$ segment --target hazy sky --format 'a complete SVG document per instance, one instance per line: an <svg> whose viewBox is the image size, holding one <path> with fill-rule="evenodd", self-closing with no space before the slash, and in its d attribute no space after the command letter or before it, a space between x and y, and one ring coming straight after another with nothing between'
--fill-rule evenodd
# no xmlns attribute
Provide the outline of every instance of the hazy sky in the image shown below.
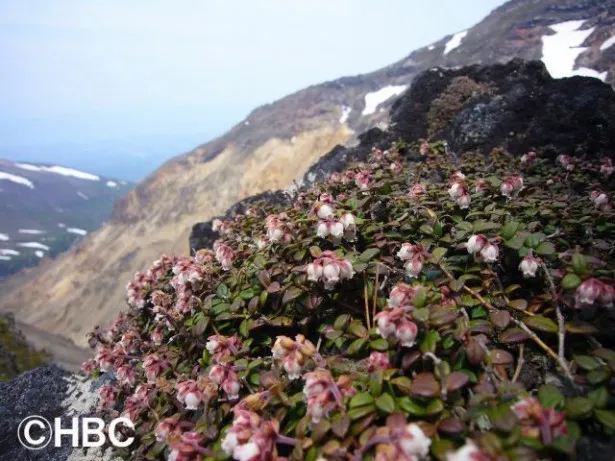
<svg viewBox="0 0 615 461"><path fill-rule="evenodd" d="M53 0L0 0L0 148L15 145L120 138L134 136L199 134L204 142L245 117L251 109L309 85L336 78L371 71L394 62L418 48L476 23L503 1L497 0Z"/></svg>

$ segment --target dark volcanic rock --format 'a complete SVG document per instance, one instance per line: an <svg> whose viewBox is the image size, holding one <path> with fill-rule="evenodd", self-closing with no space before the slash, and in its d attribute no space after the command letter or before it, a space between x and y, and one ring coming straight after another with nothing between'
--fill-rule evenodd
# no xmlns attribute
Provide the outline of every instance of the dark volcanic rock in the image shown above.
<svg viewBox="0 0 615 461"><path fill-rule="evenodd" d="M53 419L59 416L64 416L65 412L62 402L66 396L68 385L66 379L70 374L53 365L48 366L42 366L22 374L13 380L5 383L0 383L0 460L22 461L39 460L44 461L51 460L56 461L65 460L72 451L71 447L53 448L52 444L41 450L31 451L24 448L20 443L17 437L17 431L20 421L28 416L35 415L41 416L53 423Z"/></svg>
<svg viewBox="0 0 615 461"><path fill-rule="evenodd" d="M522 154L532 149L556 153L610 153L615 145L615 92L607 85L594 78L578 77L563 79L552 79L542 62L516 59L507 63L488 66L470 66L458 69L433 69L418 75L411 89L395 102L391 111L392 134L410 141L421 138L444 139L455 152L478 150L487 153L496 146L505 147L514 154ZM433 132L435 104L449 102L451 112L443 127ZM477 84L473 95L457 94L462 91L453 84L461 79Z"/></svg>

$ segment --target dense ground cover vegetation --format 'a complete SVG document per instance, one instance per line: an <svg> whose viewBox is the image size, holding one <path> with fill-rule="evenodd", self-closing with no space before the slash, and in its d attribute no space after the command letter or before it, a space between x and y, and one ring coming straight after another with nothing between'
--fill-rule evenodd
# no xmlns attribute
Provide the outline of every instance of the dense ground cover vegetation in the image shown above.
<svg viewBox="0 0 615 461"><path fill-rule="evenodd" d="M573 455L579 437L608 438L615 430L613 323L614 271L613 168L611 160L529 152L519 158L499 149L486 156L469 153L456 158L443 143L409 145L399 142L386 151L374 149L368 162L350 165L347 170L293 194L291 207L257 205L244 214L214 223L220 237L211 250L200 250L192 257L163 257L127 285L128 313L119 316L109 330L96 329L90 338L98 353L83 369L94 378L102 372L115 374L116 382L102 387L99 410L111 416L122 414L136 423L137 443L124 455L133 459L264 459L491 460L559 459ZM423 162L407 162L400 152L423 155Z"/></svg>

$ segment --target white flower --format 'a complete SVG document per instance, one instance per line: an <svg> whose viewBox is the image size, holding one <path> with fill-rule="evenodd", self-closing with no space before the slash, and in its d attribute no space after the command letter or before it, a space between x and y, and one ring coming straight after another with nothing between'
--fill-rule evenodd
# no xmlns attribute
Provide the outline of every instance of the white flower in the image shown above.
<svg viewBox="0 0 615 461"><path fill-rule="evenodd" d="M197 410L199 405L201 401L200 397L196 394L191 392L184 397L184 400L186 409L191 410Z"/></svg>
<svg viewBox="0 0 615 461"><path fill-rule="evenodd" d="M243 461L249 461L255 458L260 452L258 445L254 442L249 442L245 444L240 445L235 448L233 452L233 456L236 460Z"/></svg>
<svg viewBox="0 0 615 461"><path fill-rule="evenodd" d="M471 201L471 197L468 193L464 193L455 200L457 204L461 209L465 209L469 208Z"/></svg>
<svg viewBox="0 0 615 461"><path fill-rule="evenodd" d="M377 327L378 333L385 339L396 332L396 326L394 322L391 322L388 316L385 315L378 318L377 323Z"/></svg>
<svg viewBox="0 0 615 461"><path fill-rule="evenodd" d="M523 274L524 278L535 277L536 273L539 267L539 260L531 255L528 255L523 259L519 265L519 269Z"/></svg>
<svg viewBox="0 0 615 461"><path fill-rule="evenodd" d="M469 439L465 444L456 451L452 453L447 453L446 461L473 461L476 459L480 459L481 453L480 449Z"/></svg>
<svg viewBox="0 0 615 461"><path fill-rule="evenodd" d="M497 246L491 243L488 243L481 251L480 253L483 258L485 262L490 263L496 262L498 258L499 254L499 251Z"/></svg>
<svg viewBox="0 0 615 461"><path fill-rule="evenodd" d="M334 209L329 205L325 203L325 204L320 205L318 209L317 216L321 219L325 219L333 216L334 212Z"/></svg>
<svg viewBox="0 0 615 461"><path fill-rule="evenodd" d="M227 433L221 444L222 448L227 455L231 455L236 447L238 446L238 441L236 432L227 432Z"/></svg>
<svg viewBox="0 0 615 461"><path fill-rule="evenodd" d="M449 194L452 199L456 199L461 196L464 192L464 187L462 183L456 182L447 190Z"/></svg>
<svg viewBox="0 0 615 461"><path fill-rule="evenodd" d="M219 345L218 341L214 340L209 340L206 344L206 349L211 353L209 354L214 354Z"/></svg>
<svg viewBox="0 0 615 461"><path fill-rule="evenodd" d="M326 264L323 269L323 280L327 288L332 288L335 284L339 282L340 270L339 266L336 264Z"/></svg>
<svg viewBox="0 0 615 461"><path fill-rule="evenodd" d="M407 274L408 275L412 277L417 277L420 273L422 270L423 264L420 257L416 257L406 262L404 266Z"/></svg>
<svg viewBox="0 0 615 461"><path fill-rule="evenodd" d="M319 263L312 263L308 264L307 269L308 280L312 281L317 282L319 281L323 274L323 268L321 264Z"/></svg>
<svg viewBox="0 0 615 461"><path fill-rule="evenodd" d="M485 236L481 234L476 235L472 235L468 241L465 245L469 254L474 254L478 252L483 249L483 248L488 242Z"/></svg>
<svg viewBox="0 0 615 461"><path fill-rule="evenodd" d="M326 222L320 221L317 226L317 236L321 238L325 238L329 235L329 231L328 226Z"/></svg>
<svg viewBox="0 0 615 461"><path fill-rule="evenodd" d="M406 428L405 433L400 440L399 444L405 454L410 457L424 458L428 455L430 446L432 442L431 441L417 424L411 423Z"/></svg>
<svg viewBox="0 0 615 461"><path fill-rule="evenodd" d="M410 244L411 243L404 243L399 251L398 250L397 256L399 259L405 261L410 259L416 254L416 250L415 246Z"/></svg>
<svg viewBox="0 0 615 461"><path fill-rule="evenodd" d="M330 224L329 228L329 232L332 237L337 240L341 239L344 233L344 227L342 223L338 221Z"/></svg>

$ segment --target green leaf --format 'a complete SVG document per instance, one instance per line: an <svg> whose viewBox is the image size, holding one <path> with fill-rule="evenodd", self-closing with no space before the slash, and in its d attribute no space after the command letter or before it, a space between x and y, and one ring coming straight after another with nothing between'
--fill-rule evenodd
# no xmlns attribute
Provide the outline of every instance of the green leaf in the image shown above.
<svg viewBox="0 0 615 461"><path fill-rule="evenodd" d="M361 406L373 404L374 403L374 399L372 395L366 392L362 392L355 395L350 401L349 408L353 408Z"/></svg>
<svg viewBox="0 0 615 461"><path fill-rule="evenodd" d="M380 250L376 248L369 248L362 253L360 254L358 259L363 262L368 262L380 253Z"/></svg>
<svg viewBox="0 0 615 461"><path fill-rule="evenodd" d="M224 284L219 284L216 290L216 292L217 296L224 300L228 299L229 295L229 291L228 287Z"/></svg>
<svg viewBox="0 0 615 461"><path fill-rule="evenodd" d="M343 314L338 316L334 322L333 327L335 329L344 331L351 317L349 314Z"/></svg>
<svg viewBox="0 0 615 461"><path fill-rule="evenodd" d="M299 287L291 286L285 290L282 301L282 304L286 304L291 301L295 299L303 294L303 290Z"/></svg>
<svg viewBox="0 0 615 461"><path fill-rule="evenodd" d="M383 338L379 338L369 342L371 348L378 351L387 351L389 346L387 341Z"/></svg>
<svg viewBox="0 0 615 461"><path fill-rule="evenodd" d="M606 367L603 366L593 370L588 373L586 377L589 383L596 385L601 383L609 379L611 375L610 370Z"/></svg>
<svg viewBox="0 0 615 461"><path fill-rule="evenodd" d="M391 384L399 388L402 392L406 393L410 393L411 385L411 379L406 376L400 376L391 380Z"/></svg>
<svg viewBox="0 0 615 461"><path fill-rule="evenodd" d="M438 247L433 250L431 257L432 261L437 264L447 252L448 251L446 248Z"/></svg>
<svg viewBox="0 0 615 461"><path fill-rule="evenodd" d="M580 419L584 419L592 415L593 407L593 403L590 399L583 397L574 397L567 400L566 405L566 409L567 417L574 420Z"/></svg>
<svg viewBox="0 0 615 461"><path fill-rule="evenodd" d="M572 290L577 288L582 282L582 281L578 275L572 273L568 273L563 278L561 283L563 288L568 290Z"/></svg>
<svg viewBox="0 0 615 461"><path fill-rule="evenodd" d="M375 396L379 396L382 392L383 381L384 375L383 370L376 370L370 374L369 388L371 395Z"/></svg>
<svg viewBox="0 0 615 461"><path fill-rule="evenodd" d="M348 332L360 338L365 338L368 336L368 332L366 327L364 326L360 320L354 319L350 324L348 328Z"/></svg>
<svg viewBox="0 0 615 461"><path fill-rule="evenodd" d="M430 330L425 336L425 339L421 342L420 347L421 352L425 353L429 352L434 353L438 342L441 338L438 332L434 330Z"/></svg>
<svg viewBox="0 0 615 461"><path fill-rule="evenodd" d="M593 402L594 408L603 409L607 404L609 399L609 395L608 391L605 386L602 386L596 389L595 389L588 393L588 398Z"/></svg>
<svg viewBox="0 0 615 461"><path fill-rule="evenodd" d="M602 365L600 360L593 356L585 355L573 355L573 358L579 367L587 371L590 371Z"/></svg>
<svg viewBox="0 0 615 461"><path fill-rule="evenodd" d="M434 415L438 414L444 410L444 406L442 400L440 399L434 399L429 402L429 403L425 409L426 415Z"/></svg>
<svg viewBox="0 0 615 461"><path fill-rule="evenodd" d="M493 408L489 410L489 418L495 428L501 431L505 432L509 432L515 427L518 422L518 419L514 412L511 409L509 405L503 404L499 404L498 406Z"/></svg>
<svg viewBox="0 0 615 461"><path fill-rule="evenodd" d="M600 410L596 410L595 413L596 419L604 426L611 431L615 431L615 411Z"/></svg>
<svg viewBox="0 0 615 461"><path fill-rule="evenodd" d="M379 397L375 400L376 407L386 413L393 413L395 410L395 401L393 397L388 393L384 393Z"/></svg>
<svg viewBox="0 0 615 461"><path fill-rule="evenodd" d="M500 224L486 221L482 220L479 220L472 223L473 231L475 233L479 233L484 232L488 230L498 229L502 226Z"/></svg>
<svg viewBox="0 0 615 461"><path fill-rule="evenodd" d="M582 254L576 253L572 257L572 266L575 273L580 276L584 275L588 270L588 264L586 258Z"/></svg>
<svg viewBox="0 0 615 461"><path fill-rule="evenodd" d="M540 387L538 394L538 399L542 406L550 408L560 408L564 406L565 400L564 396L560 390L556 386L549 384L545 384Z"/></svg>
<svg viewBox="0 0 615 461"><path fill-rule="evenodd" d="M524 237L522 236L516 236L510 239L509 239L504 242L504 246L505 246L512 249L518 250L522 248L524 244Z"/></svg>
<svg viewBox="0 0 615 461"><path fill-rule="evenodd" d="M556 323L552 320L548 318L541 315L538 315L524 319L524 323L532 329L549 333L558 333L558 327Z"/></svg>
<svg viewBox="0 0 615 461"><path fill-rule="evenodd" d="M347 414L351 421L355 421L376 411L375 405L371 404L370 405L366 405L358 407L352 408L347 412Z"/></svg>
<svg viewBox="0 0 615 461"><path fill-rule="evenodd" d="M398 399L398 404L401 410L410 414L414 416L423 417L426 413L425 407L424 408L409 397L406 396Z"/></svg>
<svg viewBox="0 0 615 461"><path fill-rule="evenodd" d="M359 338L352 342L349 346L346 352L350 355L355 355L360 352L364 345L366 344L367 340L363 338Z"/></svg>
<svg viewBox="0 0 615 461"><path fill-rule="evenodd" d="M520 223L515 221L510 221L504 225L500 232L500 235L505 239L503 240L508 240L512 238L514 236L520 225Z"/></svg>
<svg viewBox="0 0 615 461"><path fill-rule="evenodd" d="M541 242L535 249L536 254L543 256L551 255L555 253L556 251L555 246L550 242Z"/></svg>

